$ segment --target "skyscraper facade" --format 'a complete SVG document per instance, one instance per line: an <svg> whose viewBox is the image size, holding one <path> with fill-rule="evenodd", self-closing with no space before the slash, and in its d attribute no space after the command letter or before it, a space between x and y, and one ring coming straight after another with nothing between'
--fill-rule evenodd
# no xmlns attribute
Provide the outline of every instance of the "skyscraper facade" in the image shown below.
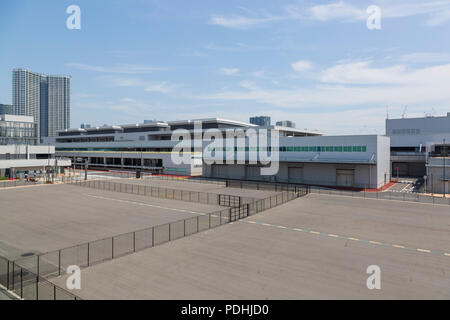
<svg viewBox="0 0 450 320"><path fill-rule="evenodd" d="M21 115L33 116L35 125L36 135L38 142L44 137L49 137L56 136L56 131L71 128L71 76L58 76L46 75L29 71L24 69L13 69L13 98L14 114Z"/></svg>
<svg viewBox="0 0 450 320"><path fill-rule="evenodd" d="M271 124L271 118L268 116L256 116L254 117L250 117L249 122L250 120L250 124L254 124L260 126L270 126Z"/></svg>

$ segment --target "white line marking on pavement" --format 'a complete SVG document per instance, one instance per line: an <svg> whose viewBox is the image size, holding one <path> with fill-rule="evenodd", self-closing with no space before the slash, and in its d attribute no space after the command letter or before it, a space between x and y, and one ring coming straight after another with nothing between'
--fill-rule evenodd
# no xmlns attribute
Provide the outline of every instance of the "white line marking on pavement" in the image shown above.
<svg viewBox="0 0 450 320"><path fill-rule="evenodd" d="M317 231L313 231L299 228L295 228L278 225L275 225L256 221L244 220L239 221L244 222L251 224L255 224L273 228L282 229L299 232L313 234L331 238L338 238L360 242L368 243L379 246L385 246L407 250L411 251L412 250L417 252L434 254L437 255L450 257L450 253L445 252L441 251L418 248L414 248L406 247L402 245L385 243L372 240L368 240L360 239L354 237L350 237L329 233L322 233Z"/></svg>
<svg viewBox="0 0 450 320"><path fill-rule="evenodd" d="M179 209L175 208L164 207L157 205L153 205L145 203L132 201L105 197L92 195L88 194L84 194L87 196L100 199L113 201L125 203L130 203L135 205L152 207L155 208L163 209L172 211L183 212L187 212L186 210ZM208 213L206 213L190 211L189 212L195 214L205 215Z"/></svg>

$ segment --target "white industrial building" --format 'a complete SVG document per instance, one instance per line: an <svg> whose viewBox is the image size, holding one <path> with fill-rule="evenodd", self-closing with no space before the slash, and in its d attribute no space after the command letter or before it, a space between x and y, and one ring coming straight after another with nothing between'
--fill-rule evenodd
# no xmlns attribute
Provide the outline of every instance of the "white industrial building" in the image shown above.
<svg viewBox="0 0 450 320"><path fill-rule="evenodd" d="M70 129L59 131L56 138L46 140L47 143L55 144L57 155L71 158L75 165L83 166L87 165L91 169L114 170L141 170L161 174L196 176L202 175L202 160L201 147L195 151L193 144L190 153L190 161L186 163L175 163L172 158L172 149L180 142L171 140L173 132L178 129L185 130L191 134L193 139L195 121L201 121L203 130L212 129L224 130L228 128L244 128L252 125L243 122L212 118L214 119L185 120L165 122L159 121L136 124Z"/></svg>
<svg viewBox="0 0 450 320"><path fill-rule="evenodd" d="M450 112L445 116L431 116L416 118L386 119L386 135L391 138L391 151L392 175L422 177L426 174L426 160L427 146L438 143L442 143L443 139L450 142Z"/></svg>
<svg viewBox="0 0 450 320"><path fill-rule="evenodd" d="M137 124L98 127L79 129L70 129L59 131L54 141L57 155L72 159L76 165L87 166L92 169L140 170L163 174L195 176L195 175L216 178L264 180L331 186L337 186L361 188L379 188L390 181L389 148L389 137L373 135L347 136L323 136L318 132L279 126L258 126L243 122L214 118L207 119L161 122L157 121ZM200 141L200 148L194 149L194 122L202 122L202 135L209 129L214 129L223 134L231 129L240 130L246 134L252 129L253 132L277 132L279 136L279 170L274 176L260 176L260 165L251 163L241 164L208 164L208 155L201 149L207 146L207 140ZM190 161L186 163L175 163L172 156L173 149L179 142L172 139L172 133L179 129L185 130L191 137ZM254 146L248 146L247 138L246 158Z"/></svg>
<svg viewBox="0 0 450 320"><path fill-rule="evenodd" d="M440 193L449 194L450 188L450 143L444 143L429 144L427 147L426 162L425 191L432 193Z"/></svg>
<svg viewBox="0 0 450 320"><path fill-rule="evenodd" d="M54 172L56 168L56 172L62 167L70 167L72 162L68 159L59 159L55 158L55 146L18 145L0 145L0 176L5 177L16 178L19 173L30 171L38 171L42 172L50 170Z"/></svg>
<svg viewBox="0 0 450 320"><path fill-rule="evenodd" d="M390 181L390 171L389 152L390 146L388 137L376 135L362 135L358 136L315 136L293 137L280 137L279 146L279 170L275 175L267 176L261 175L261 165L253 165L248 163L251 148L247 147L245 156L246 164L219 163L207 164L206 156L202 174L207 177L218 178L271 181L276 182L301 183L313 185L379 189Z"/></svg>

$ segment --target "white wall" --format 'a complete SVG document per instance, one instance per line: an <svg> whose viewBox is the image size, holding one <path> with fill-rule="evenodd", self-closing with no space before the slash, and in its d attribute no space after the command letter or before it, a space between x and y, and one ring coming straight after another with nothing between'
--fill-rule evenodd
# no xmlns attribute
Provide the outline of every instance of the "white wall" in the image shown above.
<svg viewBox="0 0 450 320"><path fill-rule="evenodd" d="M450 139L450 112L447 116L441 117L431 117L396 119L386 119L386 135L391 136L391 145L394 147L419 147L421 144L425 146L429 142L442 142L443 137L444 138ZM408 134L394 134L393 129L409 129L420 130L419 134L416 132Z"/></svg>

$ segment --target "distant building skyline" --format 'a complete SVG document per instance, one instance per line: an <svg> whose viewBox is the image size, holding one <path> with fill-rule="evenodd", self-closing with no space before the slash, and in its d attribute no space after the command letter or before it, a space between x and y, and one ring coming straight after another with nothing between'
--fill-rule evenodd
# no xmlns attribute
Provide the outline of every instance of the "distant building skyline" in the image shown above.
<svg viewBox="0 0 450 320"><path fill-rule="evenodd" d="M255 117L250 117L249 120L250 124L251 124L262 126L270 126L271 124L271 117L269 116L253 116Z"/></svg>
<svg viewBox="0 0 450 320"><path fill-rule="evenodd" d="M13 112L17 115L33 116L35 125L36 135L39 143L42 137L49 137L55 136L57 130L63 130L71 127L71 114L72 110L71 91L71 76L48 75L31 71L26 69L18 68L12 70L13 106Z"/></svg>
<svg viewBox="0 0 450 320"><path fill-rule="evenodd" d="M0 104L0 115L3 114L12 114L13 112L13 106L10 104Z"/></svg>
<svg viewBox="0 0 450 320"><path fill-rule="evenodd" d="M281 126L286 127L295 128L296 126L295 122L289 120L286 120L282 121L277 121L276 124L277 126Z"/></svg>

